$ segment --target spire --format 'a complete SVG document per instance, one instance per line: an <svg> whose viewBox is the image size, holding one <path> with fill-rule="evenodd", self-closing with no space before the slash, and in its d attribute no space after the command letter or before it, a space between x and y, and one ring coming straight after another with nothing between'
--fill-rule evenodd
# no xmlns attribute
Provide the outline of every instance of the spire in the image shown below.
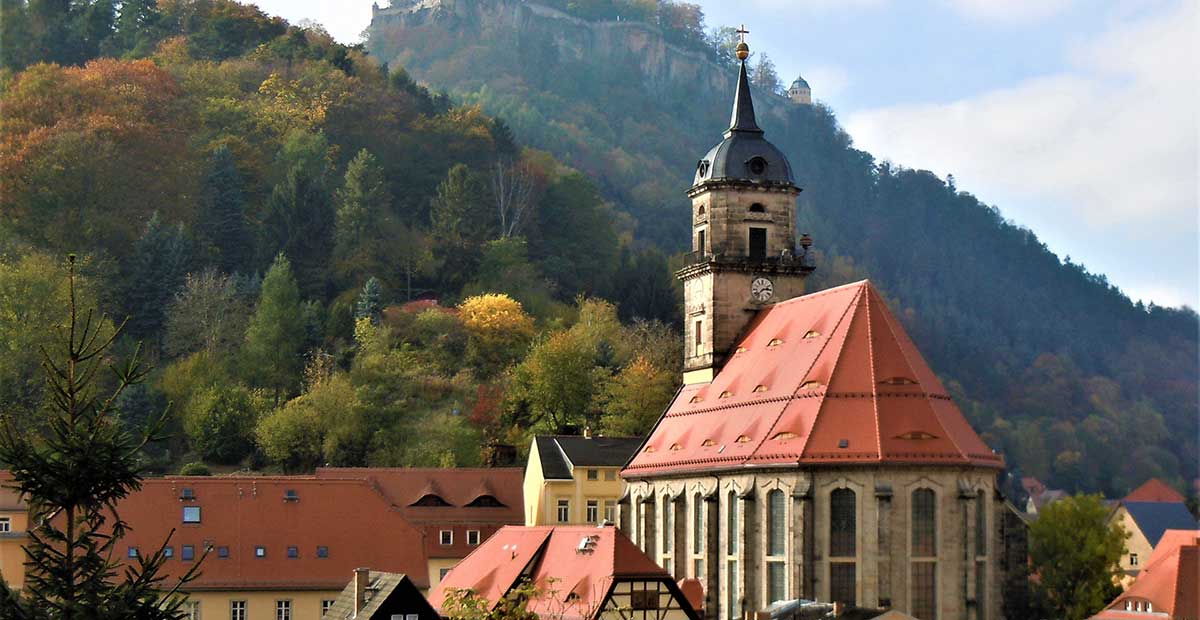
<svg viewBox="0 0 1200 620"><path fill-rule="evenodd" d="M735 52L740 62L740 70L731 119L731 124L726 136L734 132L763 133L756 122L746 65L746 61L749 55L749 48L745 41L745 35L750 32L743 25L737 32L741 39Z"/></svg>

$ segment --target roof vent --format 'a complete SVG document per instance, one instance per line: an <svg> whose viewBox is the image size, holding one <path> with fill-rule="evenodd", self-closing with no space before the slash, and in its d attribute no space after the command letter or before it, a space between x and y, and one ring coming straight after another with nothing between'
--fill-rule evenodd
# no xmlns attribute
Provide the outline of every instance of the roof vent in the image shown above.
<svg viewBox="0 0 1200 620"><path fill-rule="evenodd" d="M722 391L720 395L719 396L720 399L730 398L733 394L733 393L727 390L726 391Z"/></svg>
<svg viewBox="0 0 1200 620"><path fill-rule="evenodd" d="M588 536L584 536L579 542L576 549L577 553L581 554L586 553L591 553L598 542L599 536L595 535L590 535Z"/></svg>
<svg viewBox="0 0 1200 620"><path fill-rule="evenodd" d="M701 444L702 447L710 447L716 444L714 441L710 439L705 439Z"/></svg>
<svg viewBox="0 0 1200 620"><path fill-rule="evenodd" d="M848 448L849 444L849 443L848 439L840 439L838 443L838 448L843 449L844 449Z"/></svg>
<svg viewBox="0 0 1200 620"><path fill-rule="evenodd" d="M773 440L783 441L793 439L799 436L792 432L786 432L781 432L772 437Z"/></svg>
<svg viewBox="0 0 1200 620"><path fill-rule="evenodd" d="M294 489L287 489L284 493L283 501L299 501L299 497L297 491Z"/></svg>
<svg viewBox="0 0 1200 620"><path fill-rule="evenodd" d="M804 390L812 390L821 388L823 386L819 381L811 380L803 383L800 387Z"/></svg>
<svg viewBox="0 0 1200 620"><path fill-rule="evenodd" d="M703 402L703 398L699 395L694 395L688 402L693 404Z"/></svg>
<svg viewBox="0 0 1200 620"><path fill-rule="evenodd" d="M656 451L655 447L651 445L648 445L644 450L645 453L652 453Z"/></svg>
<svg viewBox="0 0 1200 620"><path fill-rule="evenodd" d="M896 376L898 377L893 377L879 381L880 385L900 386L905 385L916 385L919 383L911 378Z"/></svg>
<svg viewBox="0 0 1200 620"><path fill-rule="evenodd" d="M735 354L740 353L744 353L747 351L746 347L742 346L738 346L735 350Z"/></svg>
<svg viewBox="0 0 1200 620"><path fill-rule="evenodd" d="M751 441L750 437L746 435L742 435L738 437L737 436L736 443L747 443Z"/></svg>
<svg viewBox="0 0 1200 620"><path fill-rule="evenodd" d="M817 338L821 336L820 332L813 330L809 330L804 334L803 339L813 339Z"/></svg>
<svg viewBox="0 0 1200 620"><path fill-rule="evenodd" d="M923 440L936 439L937 436L924 431L910 431L896 437L897 439L916 440Z"/></svg>
<svg viewBox="0 0 1200 620"><path fill-rule="evenodd" d="M784 343L783 339L777 338L773 338L768 342L767 347L772 348L776 347Z"/></svg>
<svg viewBox="0 0 1200 620"><path fill-rule="evenodd" d="M195 498L194 490L190 487L186 487L181 489L180 494L180 500L194 500Z"/></svg>
<svg viewBox="0 0 1200 620"><path fill-rule="evenodd" d="M682 446L678 443L674 443L668 448L672 451L678 451L682 449Z"/></svg>
<svg viewBox="0 0 1200 620"><path fill-rule="evenodd" d="M753 390L753 392L758 393L765 392L768 390L767 386L761 384L756 386Z"/></svg>

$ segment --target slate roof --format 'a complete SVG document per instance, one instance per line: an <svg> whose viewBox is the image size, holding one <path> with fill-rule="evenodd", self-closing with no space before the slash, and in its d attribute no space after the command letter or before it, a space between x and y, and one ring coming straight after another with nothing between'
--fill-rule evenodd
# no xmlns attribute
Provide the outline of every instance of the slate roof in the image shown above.
<svg viewBox="0 0 1200 620"><path fill-rule="evenodd" d="M535 437L544 478L551 480L572 480L572 467L621 467L631 458L642 442L642 438L561 436L539 436Z"/></svg>
<svg viewBox="0 0 1200 620"><path fill-rule="evenodd" d="M368 599L362 610L354 610L355 583L352 579L344 588L328 611L322 616L323 620L339 620L357 618L361 620L374 620L373 617L394 593L402 596L407 594L406 605L412 605L419 599L427 609L423 610L412 609L411 613L416 613L425 618L435 618L439 615L425 600L410 579L405 574L370 571L368 575L369 583L367 589ZM412 589L406 593L402 591Z"/></svg>
<svg viewBox="0 0 1200 620"><path fill-rule="evenodd" d="M1184 496L1164 482L1156 478L1151 478L1126 496L1122 501L1129 502L1166 502L1181 503L1185 502Z"/></svg>
<svg viewBox="0 0 1200 620"><path fill-rule="evenodd" d="M745 62L742 62L739 74L729 129L725 133L725 139L712 148L698 164L693 186L709 181L735 180L767 184L793 186L792 170L786 156L776 147L763 137L763 131L757 124ZM761 171L755 172L749 165L754 158L760 158L765 165Z"/></svg>
<svg viewBox="0 0 1200 620"><path fill-rule="evenodd" d="M425 554L421 552L422 533L397 512L380 492L364 480L323 480L310 477L239 476L235 477L173 477L145 480L141 489L119 503L120 514L129 522L130 530L116 546L122 560L127 562L127 548L133 546L144 556L158 549L172 529L176 530L170 542L176 554L164 566L169 581L192 566L182 559L182 545L192 545L198 560L209 545L213 547L197 580L189 584L186 590L341 590L356 566L374 566L386 571L406 573L418 587L429 587L428 569ZM183 507L201 507L200 523L182 523ZM297 547L298 557L288 558L288 547ZM317 557L318 545L327 549L327 557ZM265 547L265 557L256 557L255 547ZM228 548L228 557L219 557L217 547ZM194 499L183 499L184 488L190 489ZM284 499L288 490L295 492L295 500Z"/></svg>
<svg viewBox="0 0 1200 620"><path fill-rule="evenodd" d="M1094 616L1092 620L1133 620L1164 616L1124 610L1126 602L1143 604L1152 603L1154 614L1164 614L1168 620L1193 620L1200 617L1200 530L1169 530L1162 536L1160 545L1155 548L1133 584L1106 608Z"/></svg>
<svg viewBox="0 0 1200 620"><path fill-rule="evenodd" d="M677 597L693 619L697 617L669 574L614 527L564 526L520 527L510 526L502 529L478 549L453 568L429 595L429 603L440 610L450 589L469 589L489 602L489 610L525 576L549 594L529 602L528 609L542 617L593 618L614 580L626 578L662 579L675 589Z"/></svg>
<svg viewBox="0 0 1200 620"><path fill-rule="evenodd" d="M758 312L725 365L711 382L685 386L653 429L647 441L622 473L627 479L649 474L765 465L898 463L1003 467L1003 459L984 444L960 412L874 287L863 281L776 303Z"/></svg>
<svg viewBox="0 0 1200 620"><path fill-rule="evenodd" d="M1170 529L1188 530L1197 529L1198 525L1196 520L1188 510L1185 504L1177 502L1127 502L1123 501L1122 504L1152 547L1156 547L1164 532Z"/></svg>

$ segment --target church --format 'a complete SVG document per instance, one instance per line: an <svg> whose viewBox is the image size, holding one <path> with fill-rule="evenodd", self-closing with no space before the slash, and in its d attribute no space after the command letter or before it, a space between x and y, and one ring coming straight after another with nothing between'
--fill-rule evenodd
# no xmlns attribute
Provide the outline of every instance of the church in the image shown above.
<svg viewBox="0 0 1200 620"><path fill-rule="evenodd" d="M618 512L621 530L678 579L695 578L705 586L704 617L713 620L747 618L779 601L807 599L904 612L923 620L1001 620L1008 574L1024 561L1023 530L996 487L1005 461L980 440L869 280L804 295L805 279L813 270L808 235L796 236L794 217L798 188L788 161L757 124L745 63L750 50L744 41L736 49L741 62L730 126L721 141L699 160L691 189L692 254L677 275L684 287L685 369L683 388L620 473L627 484Z"/></svg>

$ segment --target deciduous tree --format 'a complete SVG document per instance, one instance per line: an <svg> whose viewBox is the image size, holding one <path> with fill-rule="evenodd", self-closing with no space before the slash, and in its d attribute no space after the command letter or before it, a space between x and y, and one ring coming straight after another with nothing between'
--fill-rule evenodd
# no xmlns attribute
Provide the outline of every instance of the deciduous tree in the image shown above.
<svg viewBox="0 0 1200 620"><path fill-rule="evenodd" d="M1043 508L1029 530L1030 559L1034 576L1034 595L1047 617L1062 618L1066 620L1083 620L1103 608L1120 590L1115 584L1120 574L1119 561L1124 552L1127 534L1118 522L1108 523L1109 510L1103 503L1101 496L1080 494L1051 503Z"/></svg>

